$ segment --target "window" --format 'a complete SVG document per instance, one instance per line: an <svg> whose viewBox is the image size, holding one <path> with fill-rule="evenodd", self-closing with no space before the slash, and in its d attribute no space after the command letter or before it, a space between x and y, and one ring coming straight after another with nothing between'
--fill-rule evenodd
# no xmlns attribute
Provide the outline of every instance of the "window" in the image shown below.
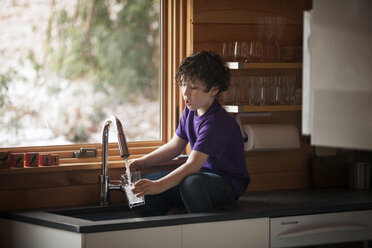
<svg viewBox="0 0 372 248"><path fill-rule="evenodd" d="M3 29L0 33L0 119L0 147L63 145L77 143L100 143L102 125L105 119L111 115L117 115L123 124L128 141L161 140L163 114L161 103L161 45L161 0L134 1L126 0L69 0L59 1L41 0L37 1L15 0L3 0L0 4L0 25ZM111 135L110 140L116 135Z"/></svg>

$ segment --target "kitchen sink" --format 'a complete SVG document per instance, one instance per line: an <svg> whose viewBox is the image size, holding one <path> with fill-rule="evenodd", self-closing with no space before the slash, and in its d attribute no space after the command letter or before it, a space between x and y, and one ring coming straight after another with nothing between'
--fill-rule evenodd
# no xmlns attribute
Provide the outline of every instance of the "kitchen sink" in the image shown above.
<svg viewBox="0 0 372 248"><path fill-rule="evenodd" d="M103 221L121 219L133 218L144 217L141 213L141 211L135 209L131 211L127 205L112 205L108 206L94 206L75 208L47 211L48 213L80 219L94 221Z"/></svg>

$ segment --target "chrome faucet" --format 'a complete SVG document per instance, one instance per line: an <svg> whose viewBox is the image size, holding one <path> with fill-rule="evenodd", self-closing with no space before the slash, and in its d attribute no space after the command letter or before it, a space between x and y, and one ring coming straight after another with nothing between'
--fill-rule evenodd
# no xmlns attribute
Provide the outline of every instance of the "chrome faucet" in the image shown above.
<svg viewBox="0 0 372 248"><path fill-rule="evenodd" d="M100 180L101 193L101 197L100 204L103 205L108 205L110 201L110 190L122 190L122 186L120 180L110 180L110 176L108 173L108 142L109 130L111 123L115 123L117 132L118 142L120 153L122 158L127 158L130 156L129 151L121 122L116 116L112 116L105 121L102 132L102 162ZM118 184L111 184L112 181Z"/></svg>

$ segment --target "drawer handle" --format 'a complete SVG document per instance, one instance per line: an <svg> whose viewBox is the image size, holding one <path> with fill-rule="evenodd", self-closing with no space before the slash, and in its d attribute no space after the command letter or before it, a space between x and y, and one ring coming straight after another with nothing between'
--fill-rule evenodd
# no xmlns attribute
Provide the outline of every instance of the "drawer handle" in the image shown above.
<svg viewBox="0 0 372 248"><path fill-rule="evenodd" d="M299 237L311 235L322 234L332 232L340 232L361 231L370 231L370 230L369 226L363 225L344 224L342 225L327 225L315 227L314 226L306 228L300 230L296 230L288 231L280 233L276 236L279 239L297 238Z"/></svg>

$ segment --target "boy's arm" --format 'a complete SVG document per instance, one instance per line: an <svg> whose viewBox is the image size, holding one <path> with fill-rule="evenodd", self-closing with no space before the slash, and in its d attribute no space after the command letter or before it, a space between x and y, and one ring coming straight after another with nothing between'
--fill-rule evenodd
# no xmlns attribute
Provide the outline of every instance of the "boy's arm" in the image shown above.
<svg viewBox="0 0 372 248"><path fill-rule="evenodd" d="M167 143L160 147L154 151L140 158L141 167L145 168L154 165L160 164L168 161L173 159L182 153L182 152L185 148L187 144L187 141L182 139L176 135L174 135L172 139Z"/></svg>
<svg viewBox="0 0 372 248"><path fill-rule="evenodd" d="M139 181L135 184L135 188L133 189L133 193L137 194L140 196L150 194L157 194L177 185L187 176L195 173L199 171L199 170L206 161L208 159L209 155L198 151L192 150L189 157L185 163L174 170L166 176L162 178L155 181L151 181L147 179L143 179Z"/></svg>

